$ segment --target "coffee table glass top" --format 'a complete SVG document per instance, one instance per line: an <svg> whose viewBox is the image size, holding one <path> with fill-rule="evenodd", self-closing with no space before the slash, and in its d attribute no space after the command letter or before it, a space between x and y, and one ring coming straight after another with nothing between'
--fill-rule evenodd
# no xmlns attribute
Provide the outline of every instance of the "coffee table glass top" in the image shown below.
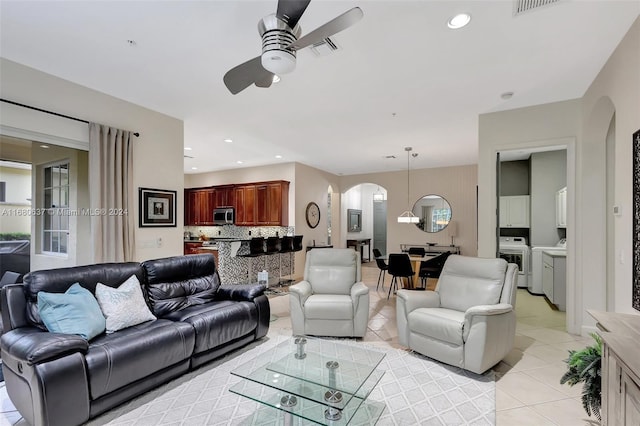
<svg viewBox="0 0 640 426"><path fill-rule="evenodd" d="M384 353L332 340L318 339L306 337L303 341L291 339L280 344L260 356L260 362L252 361L237 368L230 373L248 380L234 385L230 391L262 403L266 405L321 424L327 424L327 408L340 411L339 418L328 422L333 425L347 424L351 421L366 416L367 421L378 418L384 409L384 404L366 401L367 397L385 373L376 369L384 357Z"/></svg>

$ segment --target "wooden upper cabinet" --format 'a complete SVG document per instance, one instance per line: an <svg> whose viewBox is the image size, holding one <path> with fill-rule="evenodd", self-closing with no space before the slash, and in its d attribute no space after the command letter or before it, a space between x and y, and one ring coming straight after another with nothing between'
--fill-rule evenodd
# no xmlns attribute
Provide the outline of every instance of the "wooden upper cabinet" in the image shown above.
<svg viewBox="0 0 640 426"><path fill-rule="evenodd" d="M234 191L235 213L235 225L255 225L256 220L256 186L251 184L243 185L236 186Z"/></svg>
<svg viewBox="0 0 640 426"><path fill-rule="evenodd" d="M213 211L215 207L216 196L215 198L216 191L212 188L205 188L201 189L185 189L185 225L213 225Z"/></svg>
<svg viewBox="0 0 640 426"><path fill-rule="evenodd" d="M215 187L215 207L227 207L234 206L234 188L231 184L226 186L221 186Z"/></svg>
<svg viewBox="0 0 640 426"><path fill-rule="evenodd" d="M283 181L277 181L256 185L256 225L281 226L288 226L288 196L289 182Z"/></svg>
<svg viewBox="0 0 640 426"><path fill-rule="evenodd" d="M235 207L235 224L241 226L288 226L288 206L289 181L270 181L235 185L228 185L205 188L185 189L185 225L213 225L213 212L215 208L231 206Z"/></svg>

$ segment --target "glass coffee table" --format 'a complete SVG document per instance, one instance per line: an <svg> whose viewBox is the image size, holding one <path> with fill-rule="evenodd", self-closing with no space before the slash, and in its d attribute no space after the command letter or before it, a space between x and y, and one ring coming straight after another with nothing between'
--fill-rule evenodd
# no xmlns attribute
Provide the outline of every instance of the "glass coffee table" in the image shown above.
<svg viewBox="0 0 640 426"><path fill-rule="evenodd" d="M346 344L333 340L305 337L295 337L260 355L260 362L253 361L240 366L230 373L245 379L230 388L230 391L268 406L270 410L261 410L249 424L280 424L287 425L312 423L326 425L371 425L377 422L385 408L383 403L366 399L385 373L378 368L385 354L380 352Z"/></svg>

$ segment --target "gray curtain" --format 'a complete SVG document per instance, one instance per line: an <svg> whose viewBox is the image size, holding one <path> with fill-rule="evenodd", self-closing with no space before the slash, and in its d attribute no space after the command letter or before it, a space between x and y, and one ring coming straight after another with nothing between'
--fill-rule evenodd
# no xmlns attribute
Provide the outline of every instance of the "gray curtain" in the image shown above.
<svg viewBox="0 0 640 426"><path fill-rule="evenodd" d="M134 238L135 220L134 216L133 163L133 150L132 133L100 124L89 123L89 176L90 204L92 211L91 222L94 262L118 262L134 260Z"/></svg>

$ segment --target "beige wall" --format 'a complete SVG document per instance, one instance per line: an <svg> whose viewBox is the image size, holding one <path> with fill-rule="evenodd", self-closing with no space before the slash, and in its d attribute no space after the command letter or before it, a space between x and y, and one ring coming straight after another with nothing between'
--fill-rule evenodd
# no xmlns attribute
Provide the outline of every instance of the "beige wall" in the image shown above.
<svg viewBox="0 0 640 426"><path fill-rule="evenodd" d="M289 193L289 226L295 226L295 163L286 163L282 164L225 170L223 171L192 174L184 175L184 188L190 188L205 187L218 185L246 183L275 180L284 180L290 182Z"/></svg>
<svg viewBox="0 0 640 426"><path fill-rule="evenodd" d="M434 243L448 245L452 242L446 230L436 233L425 233L412 224L399 224L396 217L406 210L412 208L416 200L428 194L437 194L448 200L452 210L452 220L456 221L458 229L454 243L460 246L463 255L477 256L476 237L477 233L476 220L476 201L477 167L473 165L464 166L411 170L410 177L410 189L409 200L410 206L407 205L407 175L405 171L343 176L340 181L343 192L356 185L363 183L373 183L387 190L387 253L399 252L401 243L416 244ZM340 240L342 246L346 243Z"/></svg>
<svg viewBox="0 0 640 426"><path fill-rule="evenodd" d="M345 226L342 222L341 194L354 186L365 183L372 183L386 189L388 210L387 237L389 251L398 251L401 243L423 244L430 242L441 244L450 244L450 239L445 232L434 234L425 233L413 225L397 224L397 215L406 209L407 200L406 171L346 176L339 176L299 163L291 163L294 173L288 166L268 166L216 172L185 175L185 187L196 187L276 179L291 180L291 185L289 202L291 211L290 218L290 226L295 226L295 233L303 236L303 247L310 245L314 239L318 243L327 241L327 198L329 186L333 192L332 245L345 248L347 235ZM458 224L458 237L454 240L461 248L463 254L473 256L477 254L476 239L476 198L477 166L472 165L455 167L415 170L411 170L411 204L421 197L428 194L438 194L446 198L452 206L453 218ZM313 229L307 225L305 214L308 203L313 201L319 205L321 216L319 225ZM296 254L296 270L298 275L302 274L305 258L305 251Z"/></svg>
<svg viewBox="0 0 640 426"><path fill-rule="evenodd" d="M568 242L567 277L567 327L570 332L585 334L593 329L595 323L587 313L588 309L606 310L606 214L606 169L605 141L611 120L615 109L615 203L622 206L622 214L614 220L615 228L615 310L619 312L631 312L631 229L632 211L631 134L637 130L640 110L640 23L637 19L632 27L592 84L583 98L514 110L481 115L479 119L479 163L478 167L479 197L479 255L490 256L495 252L495 155L497 151L547 146L568 145L568 188L574 188L569 192L567 237Z"/></svg>
<svg viewBox="0 0 640 426"><path fill-rule="evenodd" d="M596 164L599 172L597 177L599 186L604 188L604 144L612 115L610 106L614 107L615 115L614 193L613 197L614 205L621 207L621 216L614 216L614 253L612 253L614 269L614 311L639 314L631 307L632 274L633 208L632 193L633 189L632 160L632 134L640 129L640 18L638 18L585 94L582 100L583 141L585 148L583 157L592 164ZM585 241L582 268L583 281L588 288L584 293L583 308L589 309L605 297L605 289L601 282L586 278L592 277L596 269L602 266L602 261L594 264L594 259L590 249L592 243L602 245L603 239L596 241L592 235L591 240ZM601 216L593 218L592 223L585 223L584 230L594 227L600 228L597 236L602 236L604 224L602 218L606 214L611 215L612 211L602 211ZM591 199L592 191L587 186L583 189L579 207L583 210L593 205ZM581 174L583 181L591 176L591 172L585 167ZM605 200L603 194L598 198Z"/></svg>
<svg viewBox="0 0 640 426"><path fill-rule="evenodd" d="M0 91L3 98L127 130L140 131L140 137L134 139L134 158L133 185L136 192L139 187L157 188L177 191L177 228L135 228L135 257L138 261L159 257L182 254L183 250L182 239L184 174L183 169L183 122L179 120L82 86L1 58ZM87 150L88 134L88 125L17 107L2 104L0 118L1 132L10 136L63 144ZM132 212L138 222L138 209L137 202ZM162 239L162 246L157 248L156 243L158 236Z"/></svg>

